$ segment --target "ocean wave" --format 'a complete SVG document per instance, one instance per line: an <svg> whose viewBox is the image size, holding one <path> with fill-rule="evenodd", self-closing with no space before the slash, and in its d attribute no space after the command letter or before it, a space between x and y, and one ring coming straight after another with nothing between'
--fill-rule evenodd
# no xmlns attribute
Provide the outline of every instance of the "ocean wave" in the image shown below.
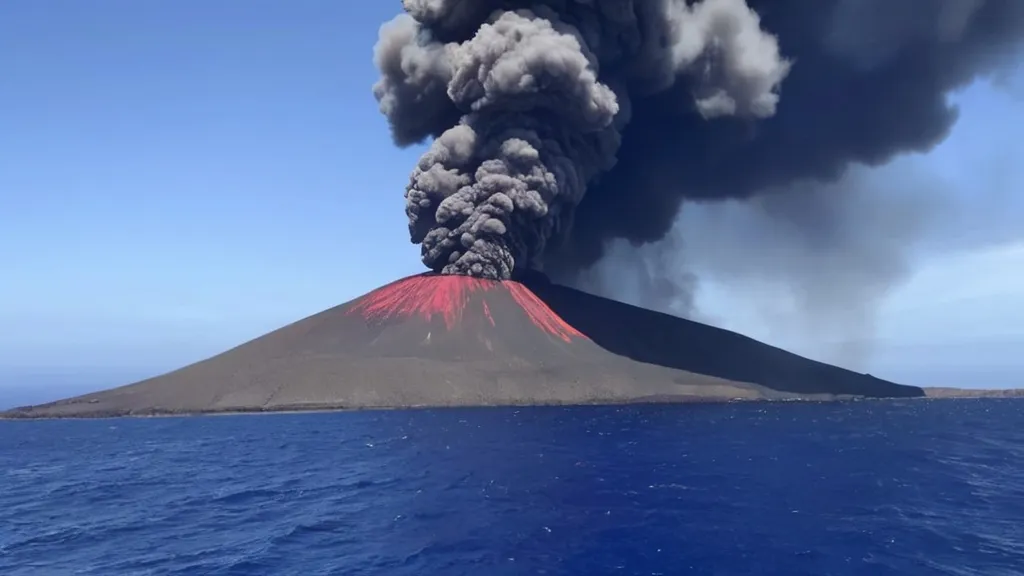
<svg viewBox="0 0 1024 576"><path fill-rule="evenodd" d="M1024 414L1015 400L677 407L660 406L424 411L147 420L118 422L49 422L30 435L7 434L0 422L0 572L6 576L45 574L489 574L642 574L723 573L1004 575L1023 573L1024 554ZM35 425L17 423L19 433Z"/></svg>

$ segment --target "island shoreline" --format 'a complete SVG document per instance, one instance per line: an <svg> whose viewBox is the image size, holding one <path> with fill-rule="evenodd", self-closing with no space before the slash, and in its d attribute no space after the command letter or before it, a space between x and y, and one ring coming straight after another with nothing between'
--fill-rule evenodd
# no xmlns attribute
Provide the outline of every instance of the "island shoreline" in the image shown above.
<svg viewBox="0 0 1024 576"><path fill-rule="evenodd" d="M1004 389L986 389L922 388L926 394L918 397L862 397L858 396L827 398L797 397L777 398L752 397L748 398L721 398L701 396L655 399L614 400L586 402L533 402L477 404L443 404L396 406L301 406L268 409L258 408L247 409L231 408L220 410L176 411L149 410L142 412L111 413L55 415L51 413L36 415L31 413L31 407L17 407L0 413L0 421L89 420L220 417L231 416L258 416L369 412L477 409L583 407L625 407L641 405L684 405L777 403L825 403L886 402L912 400L916 401L1002 399L1024 399L1024 388Z"/></svg>

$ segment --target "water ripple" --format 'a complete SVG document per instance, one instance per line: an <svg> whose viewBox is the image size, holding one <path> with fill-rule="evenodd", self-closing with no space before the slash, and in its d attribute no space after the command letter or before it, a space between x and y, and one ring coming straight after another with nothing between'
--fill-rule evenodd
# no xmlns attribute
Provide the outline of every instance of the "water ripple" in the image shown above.
<svg viewBox="0 0 1024 576"><path fill-rule="evenodd" d="M1 422L0 432L0 573L6 575L336 574L354 575L507 574L879 574L1020 575L1024 566L1024 416L1017 401L994 400L970 402L922 402L462 410L107 421Z"/></svg>

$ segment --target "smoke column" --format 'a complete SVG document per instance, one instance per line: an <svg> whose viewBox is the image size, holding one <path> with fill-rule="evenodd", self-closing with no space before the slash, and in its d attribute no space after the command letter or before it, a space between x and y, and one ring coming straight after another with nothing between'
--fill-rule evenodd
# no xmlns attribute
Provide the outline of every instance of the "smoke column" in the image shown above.
<svg viewBox="0 0 1024 576"><path fill-rule="evenodd" d="M797 182L836 182L854 165L879 166L902 153L928 150L947 136L958 115L946 100L949 92L983 76L997 77L1015 63L1024 37L1024 3L1020 0L589 0L403 0L405 12L382 27L374 58L382 76L373 89L398 146L434 139L412 173L405 197L411 240L421 244L423 263L438 272L504 279L524 269L542 269L566 279L600 261L611 239L640 245L661 240L671 231L684 200L742 200L783 190Z"/></svg>

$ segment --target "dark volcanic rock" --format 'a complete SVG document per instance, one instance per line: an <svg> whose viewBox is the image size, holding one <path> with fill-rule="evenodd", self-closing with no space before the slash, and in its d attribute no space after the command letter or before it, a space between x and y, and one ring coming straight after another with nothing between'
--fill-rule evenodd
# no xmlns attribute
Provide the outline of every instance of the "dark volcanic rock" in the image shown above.
<svg viewBox="0 0 1024 576"><path fill-rule="evenodd" d="M60 417L385 407L716 400L734 399L827 398L850 396L898 397L923 396L922 389L898 385L812 361L727 331L597 297L552 284L541 276L523 277L523 283L426 274L404 278L347 303L302 320L203 361L136 384L7 413L6 417Z"/></svg>
<svg viewBox="0 0 1024 576"><path fill-rule="evenodd" d="M825 394L877 397L914 397L924 395L920 388L896 385L890 382L805 358L734 332L617 302L611 303L605 299L546 282L528 285L557 314L606 350L637 361L719 377L727 380L756 383L774 390L802 395Z"/></svg>

